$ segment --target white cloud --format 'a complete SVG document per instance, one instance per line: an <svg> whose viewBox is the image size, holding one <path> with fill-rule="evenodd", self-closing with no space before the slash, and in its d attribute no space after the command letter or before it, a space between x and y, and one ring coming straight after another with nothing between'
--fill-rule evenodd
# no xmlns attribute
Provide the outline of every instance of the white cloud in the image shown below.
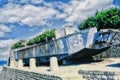
<svg viewBox="0 0 120 80"><path fill-rule="evenodd" d="M42 0L31 0L31 3L34 4L39 4L45 2Z"/></svg>
<svg viewBox="0 0 120 80"><path fill-rule="evenodd" d="M56 16L58 17L55 18L59 18L57 19L61 18L65 19L66 22L79 22L85 19L94 14L96 14L94 13L98 10L101 11L101 10L109 8L112 4L113 0L105 0L107 1L103 0L71 0L70 2L62 7L61 7L63 10L63 12Z"/></svg>
<svg viewBox="0 0 120 80"><path fill-rule="evenodd" d="M4 36L5 33L4 32L0 32L0 37Z"/></svg>
<svg viewBox="0 0 120 80"><path fill-rule="evenodd" d="M9 4L4 7L5 8L0 9L0 22L3 23L9 23L20 22L24 24L26 24L30 26L35 26L33 25L40 26L44 26L48 24L49 24L49 19L53 19L51 18L53 17L59 12L53 8L51 8L43 6L43 7L41 6L37 7L33 5L26 5L24 6L12 4Z"/></svg>
<svg viewBox="0 0 120 80"><path fill-rule="evenodd" d="M9 2L7 5L0 9L0 22L3 23L12 23L16 22L24 24L31 26L46 26L50 25L50 22L48 22L52 19L62 19L66 21L67 22L79 22L94 14L97 11L95 10L100 10L105 9L111 6L113 0L82 0L71 0L67 3L63 3L58 1L52 3L48 3L43 0L13 0L9 0L10 4ZM26 5L19 5L14 3L26 3ZM43 4L43 6L36 6L32 4Z"/></svg>
<svg viewBox="0 0 120 80"><path fill-rule="evenodd" d="M0 48L5 48L8 47L6 48L10 47L13 43L16 43L14 42L18 40L14 40L10 39L8 40L0 40Z"/></svg>
<svg viewBox="0 0 120 80"><path fill-rule="evenodd" d="M8 0L9 3L20 4L39 4L43 2L43 0Z"/></svg>
<svg viewBox="0 0 120 80"><path fill-rule="evenodd" d="M4 25L1 24L0 27L0 31L5 32L10 32L11 30L8 26Z"/></svg>
<svg viewBox="0 0 120 80"><path fill-rule="evenodd" d="M9 3L5 6L3 7L5 8L0 9L0 22L5 23L12 23L16 22L29 25L30 26L46 26L50 25L50 22L48 22L52 19L62 19L66 21L67 22L79 22L94 14L97 11L95 10L100 10L105 9L111 6L113 1L113 0L82 0L71 0L67 3L63 3L58 1L52 3L48 3L43 0L8 0ZM34 4L43 4L43 6L34 6ZM24 3L27 5L19 5L15 3L20 3L20 4Z"/></svg>
<svg viewBox="0 0 120 80"><path fill-rule="evenodd" d="M6 32L11 32L11 28L10 27L3 24L0 24L0 37L4 36Z"/></svg>
<svg viewBox="0 0 120 80"><path fill-rule="evenodd" d="M14 40L10 39L8 40L0 40L0 60L3 60L4 58L4 60L8 58L9 53L9 49L11 45L17 41L18 40Z"/></svg>
<svg viewBox="0 0 120 80"><path fill-rule="evenodd" d="M46 7L37 7L29 5L30 6L26 5L28 6L24 7L24 11L26 11L23 13L27 15L27 17L26 17L22 20L21 21L22 23L32 26L36 25L39 26L44 26L49 24L49 19L53 19L51 18L53 17L58 13L55 9Z"/></svg>

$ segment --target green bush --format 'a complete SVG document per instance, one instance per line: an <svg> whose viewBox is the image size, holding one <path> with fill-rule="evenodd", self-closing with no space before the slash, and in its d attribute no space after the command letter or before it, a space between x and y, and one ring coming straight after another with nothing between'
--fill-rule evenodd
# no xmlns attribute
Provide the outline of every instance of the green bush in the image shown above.
<svg viewBox="0 0 120 80"><path fill-rule="evenodd" d="M34 39L35 38L31 39L27 42L27 45L33 45L35 41Z"/></svg>
<svg viewBox="0 0 120 80"><path fill-rule="evenodd" d="M34 38L29 40L27 44L27 45L31 45L41 43L52 40L52 38L55 38L55 29L51 30L48 30L43 33L40 35Z"/></svg>
<svg viewBox="0 0 120 80"><path fill-rule="evenodd" d="M79 25L78 27L81 31L81 29L85 29L93 27L97 27L99 29L97 30L102 29L110 28L115 29L120 28L120 9L116 8L111 8L109 9L101 12L97 12L94 16L90 17Z"/></svg>
<svg viewBox="0 0 120 80"><path fill-rule="evenodd" d="M23 47L25 46L21 43L26 42L23 40L21 40L17 42L11 46L11 49L15 49L18 48Z"/></svg>

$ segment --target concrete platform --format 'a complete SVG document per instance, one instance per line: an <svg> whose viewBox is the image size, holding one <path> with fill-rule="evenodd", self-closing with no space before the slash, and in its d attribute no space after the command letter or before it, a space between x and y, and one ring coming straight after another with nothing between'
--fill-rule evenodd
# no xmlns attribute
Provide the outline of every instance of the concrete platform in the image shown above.
<svg viewBox="0 0 120 80"><path fill-rule="evenodd" d="M110 59L106 59L102 61L98 62L85 63L81 64L74 64L63 66L59 66L59 70L57 72L59 73L53 73L50 71L50 67L40 66L42 67L37 67L33 69L28 68L30 67L18 68L16 67L12 69L17 69L19 70L31 72L38 73L42 74L51 75L57 76L62 78L62 80L88 80L88 78L90 79L94 78L100 80L100 79L104 79L105 78L106 80L111 77L111 79L118 80L120 80L120 65L119 65L116 67L108 66L111 65L120 63L120 58L115 58L117 59L111 58ZM81 70L85 73L85 75L83 74L79 74L80 69ZM115 73L111 75L110 76L107 74L108 75L107 77L106 74L105 74L103 73L107 73L111 74L112 73Z"/></svg>

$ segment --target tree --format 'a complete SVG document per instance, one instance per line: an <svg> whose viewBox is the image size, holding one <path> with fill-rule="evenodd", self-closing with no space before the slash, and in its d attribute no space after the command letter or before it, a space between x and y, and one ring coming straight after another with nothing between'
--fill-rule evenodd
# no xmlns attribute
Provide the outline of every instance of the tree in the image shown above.
<svg viewBox="0 0 120 80"><path fill-rule="evenodd" d="M92 27L96 27L99 29L97 30L102 29L110 28L115 29L120 28L120 9L116 8L110 8L110 9L100 12L97 11L95 15L91 17L90 17L79 25L78 28L80 29L84 29Z"/></svg>
<svg viewBox="0 0 120 80"><path fill-rule="evenodd" d="M52 38L55 38L55 29L51 30L48 30L39 35L34 38L29 40L27 44L27 45L31 45L41 43L52 40Z"/></svg>
<svg viewBox="0 0 120 80"><path fill-rule="evenodd" d="M18 48L26 46L21 43L25 43L25 40L21 40L17 42L11 46L11 49L15 49Z"/></svg>
<svg viewBox="0 0 120 80"><path fill-rule="evenodd" d="M27 45L33 45L35 43L34 39L35 38L31 39L27 42Z"/></svg>

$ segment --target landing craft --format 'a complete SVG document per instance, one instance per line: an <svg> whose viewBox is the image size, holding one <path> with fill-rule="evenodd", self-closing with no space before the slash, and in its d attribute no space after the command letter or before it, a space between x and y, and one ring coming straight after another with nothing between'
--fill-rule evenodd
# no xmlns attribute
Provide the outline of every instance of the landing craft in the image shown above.
<svg viewBox="0 0 120 80"><path fill-rule="evenodd" d="M10 60L9 64L13 62L10 62L14 60L17 62L20 60L22 60L24 64L24 66L28 66L31 58L34 58L36 60L36 64L39 65L42 63L46 63L49 62L50 58L54 56L57 57L60 62L68 61L66 62L77 60L84 58L88 58L87 59L94 55L99 54L109 48L112 44L112 42L117 32L118 34L119 30L115 30L101 29L98 33L97 28L94 27L89 29L88 29L76 32L71 26L66 26L68 27L62 28L65 30L56 30L56 39L54 39L45 43L36 44L31 46L27 46L22 48L15 49L10 51Z"/></svg>

